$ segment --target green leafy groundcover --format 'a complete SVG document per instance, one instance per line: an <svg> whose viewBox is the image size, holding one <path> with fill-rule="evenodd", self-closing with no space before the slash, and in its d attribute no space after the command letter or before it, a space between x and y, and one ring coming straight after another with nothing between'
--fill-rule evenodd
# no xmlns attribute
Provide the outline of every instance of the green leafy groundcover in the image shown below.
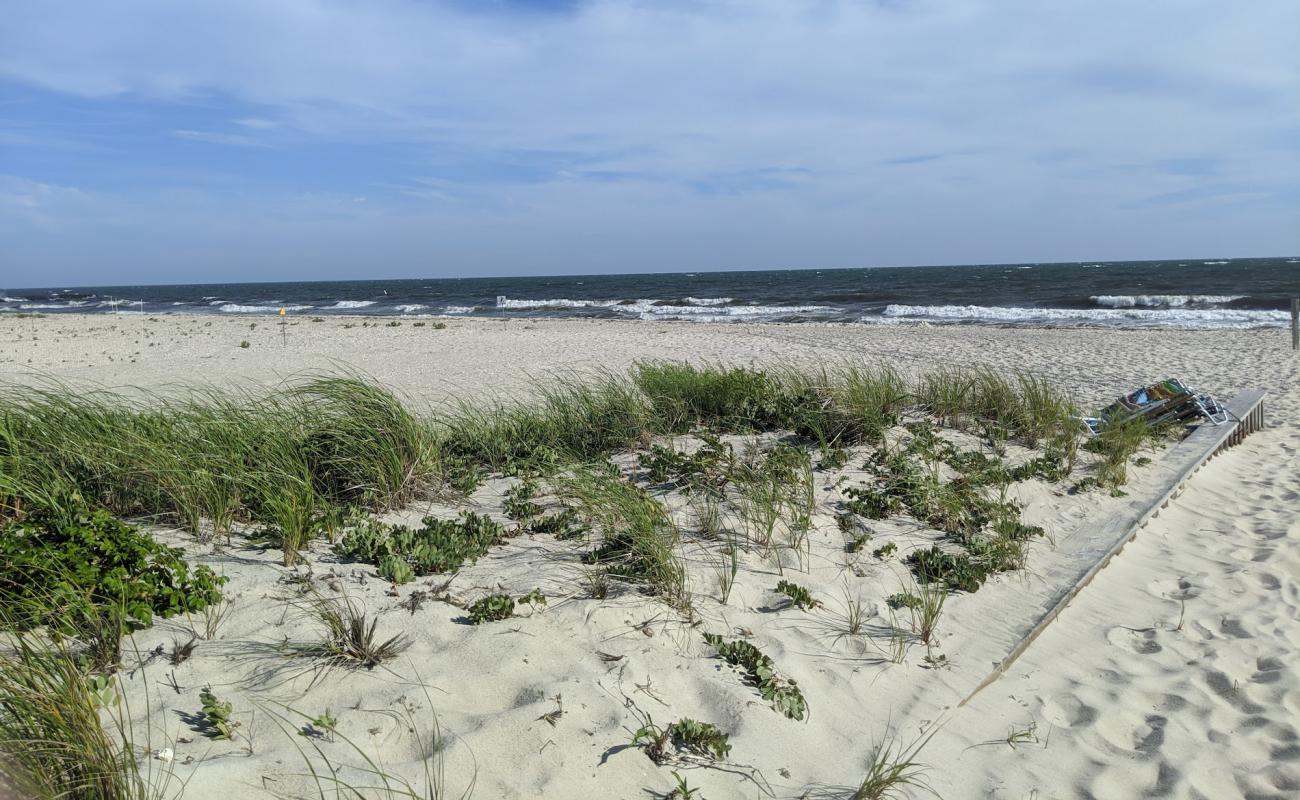
<svg viewBox="0 0 1300 800"><path fill-rule="evenodd" d="M221 599L220 587L226 581L201 564L191 570L180 550L163 545L104 510L82 510L67 514L38 513L0 528L0 599L13 611L12 620L26 627L47 624L94 610L98 606L120 607L128 617L146 626L152 623L155 614L166 618L180 613L200 611Z"/></svg>
<svg viewBox="0 0 1300 800"><path fill-rule="evenodd" d="M379 567L379 575L395 583L407 583L419 576L456 571L466 562L473 563L504 536L504 527L485 516L463 511L456 520L441 520L431 517L424 517L422 529L413 529L399 525L386 525L376 520L368 520L357 525L334 547L340 556L374 564Z"/></svg>

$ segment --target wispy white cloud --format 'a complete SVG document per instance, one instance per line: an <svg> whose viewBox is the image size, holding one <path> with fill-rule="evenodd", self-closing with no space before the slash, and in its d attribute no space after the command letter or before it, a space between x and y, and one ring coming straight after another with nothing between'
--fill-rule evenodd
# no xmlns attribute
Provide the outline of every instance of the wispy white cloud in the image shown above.
<svg viewBox="0 0 1300 800"><path fill-rule="evenodd" d="M218 4L127 0L112 4L18 4L0 27L0 76L11 82L97 103L150 102L183 112L200 100L213 114L190 123L168 118L171 138L238 147L273 144L276 154L329 145L318 170L350 176L346 196L367 195L367 215L349 230L359 243L386 235L410 248L393 255L415 265L435 254L470 251L477 229L505 236L555 270L576 257L599 265L624 252L636 268L921 262L1084 257L1112 241L1111 257L1187 252L1208 244L1300 250L1299 234L1278 223L1298 214L1284 187L1300 179L1300 81L1293 56L1300 6L1286 0L1247 3L988 0L894 2L742 0L567 3L557 13L515 13L510 5L402 0L227 0ZM1188 204L1149 199L1191 197L1212 205L1222 185L1246 185L1278 200L1265 214L1227 209L1216 226L1179 215ZM240 190L305 208L291 176L248 169L241 189L201 187L223 202ZM445 212L456 205L458 232L442 239L395 233ZM598 250L588 234L594 224L606 226ZM262 204L240 196L248 217Z"/></svg>
<svg viewBox="0 0 1300 800"><path fill-rule="evenodd" d="M230 145L249 147L265 147L269 145L266 141L247 135L229 133L214 131L207 131L183 129L176 129L170 133L179 138L215 144Z"/></svg>

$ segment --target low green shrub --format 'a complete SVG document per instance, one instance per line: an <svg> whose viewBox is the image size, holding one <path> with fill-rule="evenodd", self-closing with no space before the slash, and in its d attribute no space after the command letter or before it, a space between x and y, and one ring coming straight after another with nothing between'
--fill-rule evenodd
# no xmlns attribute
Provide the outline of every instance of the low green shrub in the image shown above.
<svg viewBox="0 0 1300 800"><path fill-rule="evenodd" d="M847 512L869 519L882 520L902 511L903 505L899 497L891 493L886 487L865 485L860 487L848 487L843 492L850 498L844 505Z"/></svg>
<svg viewBox="0 0 1300 800"><path fill-rule="evenodd" d="M916 609L921 605L921 598L910 592L900 592L889 596L886 600L887 605L891 608L896 610L901 608Z"/></svg>
<svg viewBox="0 0 1300 800"><path fill-rule="evenodd" d="M777 585L775 591L789 598L796 607L805 610L810 610L821 604L813 598L807 588L782 579Z"/></svg>
<svg viewBox="0 0 1300 800"><path fill-rule="evenodd" d="M971 592L977 591L987 579L992 571L988 564L977 561L966 553L947 553L937 546L932 546L928 549L912 551L904 560L920 582L927 583L941 582L950 589Z"/></svg>
<svg viewBox="0 0 1300 800"><path fill-rule="evenodd" d="M70 619L97 618L108 609L117 609L140 624L150 625L155 615L167 617L201 610L220 601L224 580L203 564L191 569L178 549L167 547L106 511L88 511L83 508L74 513L58 515L43 511L0 529L0 600L12 608L11 621L26 627L56 623L61 627Z"/></svg>
<svg viewBox="0 0 1300 800"><path fill-rule="evenodd" d="M219 700L209 687L205 687L200 694L200 698L202 709L201 713L208 727L208 734L210 738L217 740L228 740L234 738L234 731L241 723L232 719L233 707L230 702Z"/></svg>
<svg viewBox="0 0 1300 800"><path fill-rule="evenodd" d="M565 508L560 512L536 518L528 527L533 533L550 534L560 540L565 540L578 538L588 532L589 528L582 523L575 509L571 508Z"/></svg>
<svg viewBox="0 0 1300 800"><path fill-rule="evenodd" d="M380 577L398 585L409 583L415 579L414 571L408 562L398 555L387 555L380 558L377 571Z"/></svg>
<svg viewBox="0 0 1300 800"><path fill-rule="evenodd" d="M509 518L525 526L543 513L543 508L533 501L537 494L537 485L532 479L526 479L507 490L504 496L503 512Z"/></svg>
<svg viewBox="0 0 1300 800"><path fill-rule="evenodd" d="M669 743L678 751L684 751L713 761L724 760L731 750L728 736L711 723L700 722L687 718L681 719L663 728L654 723L653 718L647 715L643 725L633 734L632 745L643 748L649 758L657 764L662 764L670 758Z"/></svg>
<svg viewBox="0 0 1300 800"><path fill-rule="evenodd" d="M719 438L706 432L698 434L704 443L696 451L688 453L659 445L653 445L648 453L641 455L639 459L640 466L647 471L650 480L655 483L670 483L696 490L719 490L727 483L734 459L734 452L730 446L721 442Z"/></svg>
<svg viewBox="0 0 1300 800"><path fill-rule="evenodd" d="M382 575L391 580L407 574L398 564L403 562L409 569L412 577L455 571L467 562L472 563L487 552L490 547L500 541L504 534L504 527L484 515L464 511L456 520L441 520L425 516L422 529L413 529L399 525L389 526L374 520L363 522L344 535L334 549L340 556L370 563L380 567Z"/></svg>
<svg viewBox="0 0 1300 800"><path fill-rule="evenodd" d="M473 624L480 625L492 621L498 621L506 619L513 615L515 603L507 594L494 594L485 597L471 604L467 609L469 618Z"/></svg>

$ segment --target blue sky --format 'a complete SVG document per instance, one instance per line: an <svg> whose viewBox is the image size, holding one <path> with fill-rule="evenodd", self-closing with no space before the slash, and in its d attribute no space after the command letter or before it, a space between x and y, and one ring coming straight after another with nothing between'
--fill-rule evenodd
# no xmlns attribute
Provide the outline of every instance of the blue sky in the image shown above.
<svg viewBox="0 0 1300 800"><path fill-rule="evenodd" d="M1004 0L838 2L834 0L654 0L275 0L6 3L0 33L0 286L580 273L1300 254L1300 5L1291 0L1153 2Z"/></svg>

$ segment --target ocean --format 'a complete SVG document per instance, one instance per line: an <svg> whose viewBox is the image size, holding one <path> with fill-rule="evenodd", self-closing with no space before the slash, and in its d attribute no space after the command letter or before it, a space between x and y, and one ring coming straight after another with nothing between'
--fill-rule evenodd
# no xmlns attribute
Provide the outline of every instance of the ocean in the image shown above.
<svg viewBox="0 0 1300 800"><path fill-rule="evenodd" d="M575 317L642 320L684 320L703 323L808 322L863 324L981 324L1035 326L1108 326L1130 328L1232 328L1283 327L1289 324L1289 299L1300 294L1300 258L982 265L533 277L45 288L0 291L0 313L209 314L232 316L276 314L282 306L291 315L457 316L511 318Z"/></svg>

